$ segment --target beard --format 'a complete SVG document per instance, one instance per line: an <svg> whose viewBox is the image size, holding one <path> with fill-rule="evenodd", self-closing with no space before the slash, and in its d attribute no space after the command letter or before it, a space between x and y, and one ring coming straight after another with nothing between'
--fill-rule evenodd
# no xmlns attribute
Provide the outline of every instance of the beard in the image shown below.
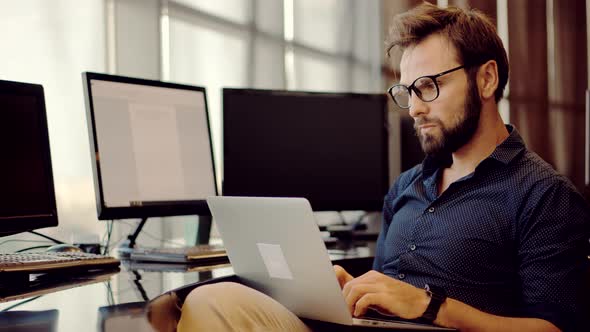
<svg viewBox="0 0 590 332"><path fill-rule="evenodd" d="M450 154L455 152L469 142L477 130L481 111L482 105L477 86L474 80L469 80L467 97L463 107L463 112L457 115L454 119L454 125L446 126L440 119L436 118L423 117L416 120L414 126L416 134L419 139L421 147L425 154L436 157ZM435 124L441 131L441 135L427 133L423 135L418 127L424 124Z"/></svg>

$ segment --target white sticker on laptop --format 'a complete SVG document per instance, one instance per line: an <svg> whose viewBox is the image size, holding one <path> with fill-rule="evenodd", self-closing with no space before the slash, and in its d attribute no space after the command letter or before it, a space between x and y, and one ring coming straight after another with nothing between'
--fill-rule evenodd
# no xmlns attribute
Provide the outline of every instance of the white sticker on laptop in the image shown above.
<svg viewBox="0 0 590 332"><path fill-rule="evenodd" d="M269 275L272 278L287 279L292 280L293 278L292 274L289 268L281 247L278 245L261 243L257 243L258 248Z"/></svg>

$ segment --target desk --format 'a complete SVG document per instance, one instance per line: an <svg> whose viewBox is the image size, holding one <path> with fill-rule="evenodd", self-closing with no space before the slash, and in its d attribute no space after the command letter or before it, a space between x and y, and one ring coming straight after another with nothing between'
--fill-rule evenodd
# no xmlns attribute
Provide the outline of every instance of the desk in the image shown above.
<svg viewBox="0 0 590 332"><path fill-rule="evenodd" d="M39 296L30 296L0 304L0 331L57 331L61 332L80 331L99 331L103 332L126 331L152 331L144 313L146 302L161 294L185 286L215 278L233 276L233 270L229 264L211 267L200 267L186 268L182 265L142 264L131 262L122 262L121 272L79 285L63 283L62 289ZM372 249L362 247L332 252L333 261L350 269L365 270L369 268L372 260ZM27 326L22 326L23 323L32 324Z"/></svg>

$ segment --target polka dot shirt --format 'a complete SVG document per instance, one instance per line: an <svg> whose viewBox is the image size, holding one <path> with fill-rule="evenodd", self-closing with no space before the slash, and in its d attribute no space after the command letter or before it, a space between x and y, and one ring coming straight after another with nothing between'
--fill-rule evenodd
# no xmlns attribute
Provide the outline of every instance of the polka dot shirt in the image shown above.
<svg viewBox="0 0 590 332"><path fill-rule="evenodd" d="M516 129L508 124L509 137L487 158L478 165L474 172L454 182L439 197L437 189L437 181L444 167L451 164L450 156L438 160L428 157L419 165L401 175L385 197L382 229L377 244L374 269L390 276L420 287L430 283L444 288L450 297L488 313L505 316L544 318L562 329L570 329L582 305L581 287L585 285L582 279L588 263L587 248L590 235L590 209L584 199L567 179L557 173L535 153L528 151Z"/></svg>

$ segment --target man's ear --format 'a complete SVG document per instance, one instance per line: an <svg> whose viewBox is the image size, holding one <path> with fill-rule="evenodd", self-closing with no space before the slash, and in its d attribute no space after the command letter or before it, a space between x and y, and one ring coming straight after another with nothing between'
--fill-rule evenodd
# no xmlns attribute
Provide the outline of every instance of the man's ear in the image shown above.
<svg viewBox="0 0 590 332"><path fill-rule="evenodd" d="M477 81L478 87L480 94L482 100L490 99L495 97L495 93L497 89L499 80L497 64L495 60L490 60L480 66L477 75Z"/></svg>

